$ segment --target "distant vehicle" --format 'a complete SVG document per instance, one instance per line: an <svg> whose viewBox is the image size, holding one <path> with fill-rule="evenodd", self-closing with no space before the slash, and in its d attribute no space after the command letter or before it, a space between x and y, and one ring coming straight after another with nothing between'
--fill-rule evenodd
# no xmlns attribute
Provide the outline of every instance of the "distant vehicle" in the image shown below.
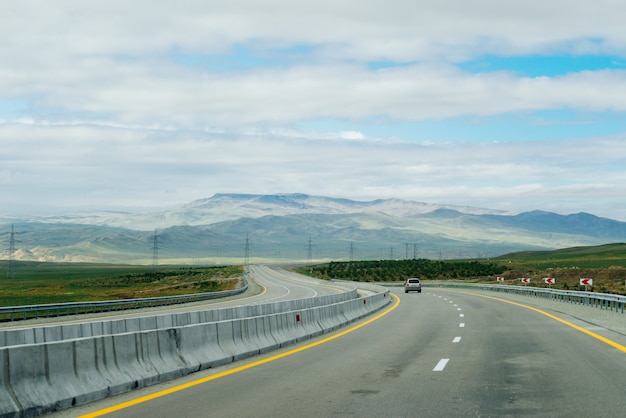
<svg viewBox="0 0 626 418"><path fill-rule="evenodd" d="M405 294L411 291L416 291L421 294L421 282L419 278L408 278L404 285L405 290Z"/></svg>

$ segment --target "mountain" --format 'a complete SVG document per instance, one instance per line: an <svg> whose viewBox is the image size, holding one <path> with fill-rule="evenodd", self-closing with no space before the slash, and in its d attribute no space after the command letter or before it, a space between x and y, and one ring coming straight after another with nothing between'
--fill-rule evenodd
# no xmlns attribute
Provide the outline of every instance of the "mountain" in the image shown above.
<svg viewBox="0 0 626 418"><path fill-rule="evenodd" d="M522 250L546 250L626 241L626 223L584 213L564 215L540 211L512 214L487 209L423 203L396 199L389 199L366 202L300 194L256 195L220 194L199 200L163 211L139 214L115 212L76 213L64 216L0 220L0 232L9 231L12 223L15 230L13 259L52 261L86 261L142 264L159 263L243 263L245 258L258 262L301 260L330 260L412 258L462 258L491 257ZM5 248L9 248L9 239L5 238Z"/></svg>
<svg viewBox="0 0 626 418"><path fill-rule="evenodd" d="M302 214L329 214L384 213L392 216L405 217L427 213L444 208L470 214L500 214L504 212L478 208L448 205L440 205L396 199L381 199L367 202L302 194L285 194L265 195L243 194L217 194L210 198L198 200L162 211L146 213L109 212L105 211L89 212L79 212L67 215L30 218L31 221L50 223L82 224L117 227L148 231L182 225L197 226L244 218L258 218L269 215L280 216Z"/></svg>

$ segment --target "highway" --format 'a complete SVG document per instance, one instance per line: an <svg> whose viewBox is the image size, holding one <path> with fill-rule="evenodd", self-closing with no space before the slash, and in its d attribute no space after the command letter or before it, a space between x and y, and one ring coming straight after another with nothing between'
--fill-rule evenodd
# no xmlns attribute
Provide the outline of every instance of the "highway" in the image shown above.
<svg viewBox="0 0 626 418"><path fill-rule="evenodd" d="M623 336L599 329L589 329L587 334L573 327L582 322L558 313L559 321L546 312L476 293L427 288L420 294L405 294L397 287L397 301L393 306L348 328L279 351L190 375L183 378L53 414L57 417L85 416L132 417L326 417L333 416L384 417L499 417L516 416L549 417L622 416L626 408L626 349Z"/></svg>

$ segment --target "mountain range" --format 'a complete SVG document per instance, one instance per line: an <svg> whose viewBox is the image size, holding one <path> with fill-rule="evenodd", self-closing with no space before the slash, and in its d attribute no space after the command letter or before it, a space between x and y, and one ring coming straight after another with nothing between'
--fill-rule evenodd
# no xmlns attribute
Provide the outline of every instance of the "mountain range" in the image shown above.
<svg viewBox="0 0 626 418"><path fill-rule="evenodd" d="M20 260L127 263L134 264L216 264L252 262L319 261L335 260L425 258L438 259L491 257L522 250L546 250L626 241L626 223L583 213L563 215L550 212L536 211L514 214L490 209L425 203L398 199L382 199L367 202L301 194L256 195L252 194L217 194L210 198L198 200L161 211L144 213L108 212L79 212L61 216L44 216L24 218L0 217L0 230L5 238L4 259Z"/></svg>

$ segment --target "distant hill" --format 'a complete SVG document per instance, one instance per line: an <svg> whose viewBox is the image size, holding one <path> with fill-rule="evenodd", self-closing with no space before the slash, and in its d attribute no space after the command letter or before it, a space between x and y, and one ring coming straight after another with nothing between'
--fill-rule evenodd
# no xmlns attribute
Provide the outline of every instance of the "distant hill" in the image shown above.
<svg viewBox="0 0 626 418"><path fill-rule="evenodd" d="M584 213L567 215L538 211L516 214L509 214L489 209L430 204L396 199L388 199L365 202L300 194L254 195L219 194L207 199L203 199L158 212L142 213L100 212L76 213L63 216L0 220L0 230L8 249L8 231L13 223L16 234L14 259L26 259L48 261L83 261L150 264L155 260L160 263L241 263L246 255L254 262L324 260L429 258L434 259L491 257L523 250L549 250L579 246L591 246L615 242L626 242L626 223Z"/></svg>

